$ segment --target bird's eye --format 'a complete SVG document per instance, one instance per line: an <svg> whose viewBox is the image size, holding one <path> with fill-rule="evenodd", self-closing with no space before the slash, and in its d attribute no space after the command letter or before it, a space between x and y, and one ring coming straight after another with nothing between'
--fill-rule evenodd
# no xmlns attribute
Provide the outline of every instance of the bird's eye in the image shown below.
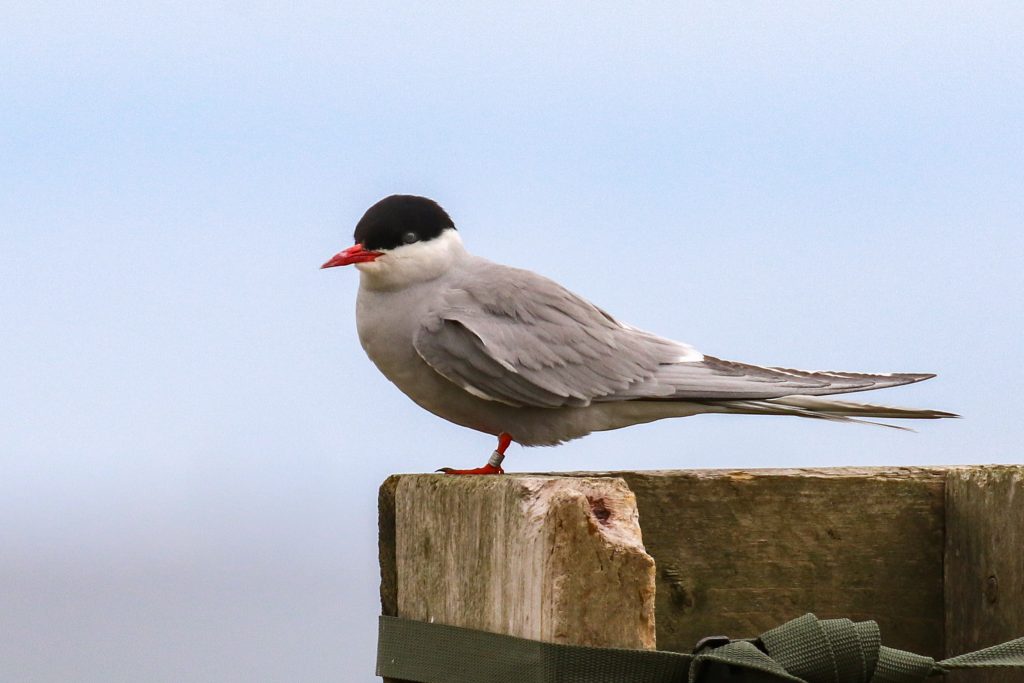
<svg viewBox="0 0 1024 683"><path fill-rule="evenodd" d="M406 244L411 244L420 240L417 234L413 232L406 232L402 237L403 242Z"/></svg>

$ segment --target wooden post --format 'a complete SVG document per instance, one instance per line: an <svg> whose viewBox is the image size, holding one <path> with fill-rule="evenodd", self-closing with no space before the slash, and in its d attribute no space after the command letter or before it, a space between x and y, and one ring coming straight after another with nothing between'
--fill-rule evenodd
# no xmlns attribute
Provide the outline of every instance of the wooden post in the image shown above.
<svg viewBox="0 0 1024 683"><path fill-rule="evenodd" d="M945 563L946 638L948 655L954 655L988 646L1024 634L1024 466L991 466L956 469L949 473L946 489L947 537ZM1024 681L1024 673L1018 669L989 672L960 672L950 680L974 683L1004 683Z"/></svg>
<svg viewBox="0 0 1024 683"><path fill-rule="evenodd" d="M381 489L382 531L382 603L387 614L561 643L650 649L654 647L654 561L644 552L634 495L621 479L524 476L480 477L454 477L443 475L412 475L389 479Z"/></svg>
<svg viewBox="0 0 1024 683"><path fill-rule="evenodd" d="M688 651L705 635L749 637L804 613L879 622L884 645L942 658L1024 635L1024 467L968 468L852 468L732 471L716 470L467 477L404 475L390 478L381 489L381 591L384 613L563 643ZM1024 681L1022 673L1005 671L985 678L974 672L970 682Z"/></svg>

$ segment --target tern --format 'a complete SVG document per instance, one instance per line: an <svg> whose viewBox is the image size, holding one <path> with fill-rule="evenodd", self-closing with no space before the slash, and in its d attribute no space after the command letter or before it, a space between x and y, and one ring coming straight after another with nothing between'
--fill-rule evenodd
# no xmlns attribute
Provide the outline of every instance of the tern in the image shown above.
<svg viewBox="0 0 1024 683"><path fill-rule="evenodd" d="M354 265L361 275L356 306L357 331L363 349L379 370L417 405L453 423L498 437L498 446L485 466L468 470L441 469L452 474L500 474L506 449L513 441L524 446L552 446L590 434L658 420L708 413L795 416L845 422L863 422L867 418L935 419L958 416L950 412L882 406L821 397L909 384L934 377L927 373L871 373L802 370L746 364L706 355L689 345L632 327L548 278L526 270L505 266L467 252L450 215L431 198L393 194L370 207L355 227L354 245L334 255L321 268Z"/></svg>

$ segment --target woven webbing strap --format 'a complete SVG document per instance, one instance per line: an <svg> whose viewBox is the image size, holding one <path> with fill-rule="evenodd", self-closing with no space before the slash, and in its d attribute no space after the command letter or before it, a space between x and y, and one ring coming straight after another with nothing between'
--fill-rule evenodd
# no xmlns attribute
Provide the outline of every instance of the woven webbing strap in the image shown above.
<svg viewBox="0 0 1024 683"><path fill-rule="evenodd" d="M381 616L379 624L377 676L421 683L683 683L707 683L730 680L729 672L738 669L754 675L741 680L786 681L797 683L916 683L954 669L1001 667L1024 667L1024 638L937 662L931 658L881 646L878 625L872 621L855 623L847 619L820 620L810 613L762 634L758 639L735 641L701 649L695 654L561 645L450 626Z"/></svg>

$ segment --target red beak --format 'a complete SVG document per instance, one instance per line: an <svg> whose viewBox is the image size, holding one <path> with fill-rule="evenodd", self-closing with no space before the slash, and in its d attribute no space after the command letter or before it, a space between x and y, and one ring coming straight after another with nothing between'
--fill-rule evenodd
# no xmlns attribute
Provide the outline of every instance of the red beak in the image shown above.
<svg viewBox="0 0 1024 683"><path fill-rule="evenodd" d="M348 265L357 263L370 262L381 256L381 252L366 250L361 244L357 244L338 253L322 265L321 268L327 268Z"/></svg>

